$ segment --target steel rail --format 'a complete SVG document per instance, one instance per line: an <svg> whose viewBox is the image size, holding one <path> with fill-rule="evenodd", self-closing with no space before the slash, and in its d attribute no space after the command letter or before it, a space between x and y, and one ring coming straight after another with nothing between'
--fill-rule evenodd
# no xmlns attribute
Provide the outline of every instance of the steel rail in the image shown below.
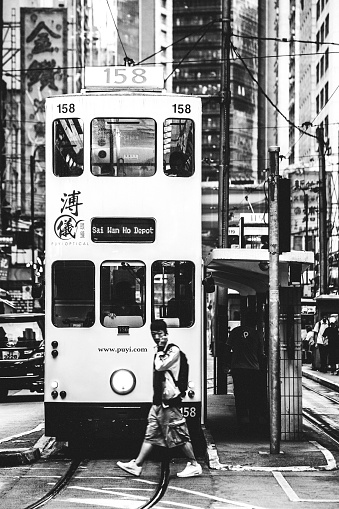
<svg viewBox="0 0 339 509"><path fill-rule="evenodd" d="M170 469L169 466L169 459L168 457L161 462L161 473L160 480L155 492L149 501L137 509L149 509L155 505L159 502L166 492L168 486Z"/></svg>
<svg viewBox="0 0 339 509"><path fill-rule="evenodd" d="M38 500L22 509L39 509L51 500L63 490L66 488L80 464L82 460L80 459L74 459L71 463L66 472L51 489L51 490ZM152 497L143 505L137 509L149 509L159 502L166 492L168 486L170 470L169 463L169 459L168 457L161 462L161 471L159 483Z"/></svg>
<svg viewBox="0 0 339 509"><path fill-rule="evenodd" d="M74 459L71 463L65 474L60 478L50 491L34 503L27 506L23 509L38 509L44 505L52 499L64 489L69 483L82 460L80 459Z"/></svg>

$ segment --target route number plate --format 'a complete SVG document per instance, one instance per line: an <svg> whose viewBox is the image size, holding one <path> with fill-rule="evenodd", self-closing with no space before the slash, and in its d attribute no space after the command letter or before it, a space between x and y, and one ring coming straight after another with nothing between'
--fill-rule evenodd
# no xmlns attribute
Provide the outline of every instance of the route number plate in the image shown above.
<svg viewBox="0 0 339 509"><path fill-rule="evenodd" d="M85 67L85 87L88 88L92 87L101 88L120 88L164 89L164 81L163 70L161 67L135 66L126 67L122 66L118 66L114 67Z"/></svg>

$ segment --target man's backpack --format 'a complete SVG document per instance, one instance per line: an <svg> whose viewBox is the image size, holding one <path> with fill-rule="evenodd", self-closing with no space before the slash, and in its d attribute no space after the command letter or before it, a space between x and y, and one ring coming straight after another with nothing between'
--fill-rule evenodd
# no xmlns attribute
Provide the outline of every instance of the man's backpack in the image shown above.
<svg viewBox="0 0 339 509"><path fill-rule="evenodd" d="M185 354L185 353L180 350L180 365L178 379L179 380L175 380L173 375L171 371L169 369L169 372L171 375L175 383L175 385L179 388L181 397L185 397L188 386L189 366L187 358ZM174 346L177 346L173 344L171 344L167 346L169 347Z"/></svg>

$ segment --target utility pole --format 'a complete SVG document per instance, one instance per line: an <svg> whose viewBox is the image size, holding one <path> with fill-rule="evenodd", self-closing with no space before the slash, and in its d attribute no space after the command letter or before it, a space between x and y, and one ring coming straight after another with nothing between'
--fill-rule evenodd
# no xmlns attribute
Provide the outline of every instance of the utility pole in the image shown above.
<svg viewBox="0 0 339 509"><path fill-rule="evenodd" d="M220 116L220 156L218 206L218 226L219 234L218 247L223 248L228 248L228 228L229 206L229 184L230 162L230 104L231 100L230 77L230 53L231 31L231 4L232 0L222 0L222 54L221 77L221 93Z"/></svg>
<svg viewBox="0 0 339 509"><path fill-rule="evenodd" d="M5 128L3 115L5 106L4 88L3 79L3 0L0 0L0 230L2 234L2 210L4 195L3 191L4 187L3 177L5 174L5 133Z"/></svg>
<svg viewBox="0 0 339 509"><path fill-rule="evenodd" d="M318 143L319 165L319 272L319 287L320 295L328 293L327 276L328 269L327 260L327 209L326 186L326 173L325 162L324 139L323 127L317 127L316 131L316 135Z"/></svg>
<svg viewBox="0 0 339 509"><path fill-rule="evenodd" d="M271 454L279 454L280 450L281 424L281 406L280 383L280 355L279 332L279 228L278 205L279 177L279 147L272 145L269 149L269 398L270 420L270 450Z"/></svg>
<svg viewBox="0 0 339 509"><path fill-rule="evenodd" d="M229 197L230 155L230 103L231 99L230 82L230 53L231 31L231 0L222 0L222 52L221 75L221 92L220 115L220 155L219 178L218 207L218 248L228 248ZM223 306L226 311L221 318L219 314L217 320L218 325L217 356L217 394L227 394L227 372L224 351L224 345L227 340L228 330L228 295L227 290L223 297Z"/></svg>

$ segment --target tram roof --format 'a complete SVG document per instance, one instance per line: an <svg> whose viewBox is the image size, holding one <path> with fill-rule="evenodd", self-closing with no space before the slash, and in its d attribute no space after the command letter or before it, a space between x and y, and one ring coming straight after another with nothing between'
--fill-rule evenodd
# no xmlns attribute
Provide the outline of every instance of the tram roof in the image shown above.
<svg viewBox="0 0 339 509"><path fill-rule="evenodd" d="M216 248L211 251L205 259L205 266L210 270L216 283L223 286L237 290L240 294L247 295L266 292L269 288L269 272L268 268L269 256L269 251L264 249L222 248ZM289 268L290 264L299 264L303 273L314 261L314 253L302 251L291 251L280 254L279 259L279 277L281 286L288 286L289 278Z"/></svg>

